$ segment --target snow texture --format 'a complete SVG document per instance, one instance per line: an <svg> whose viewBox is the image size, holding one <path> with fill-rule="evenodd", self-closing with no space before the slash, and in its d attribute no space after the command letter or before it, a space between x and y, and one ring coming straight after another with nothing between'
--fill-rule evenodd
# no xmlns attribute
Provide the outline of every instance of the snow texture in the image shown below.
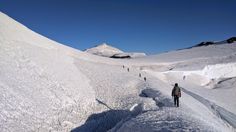
<svg viewBox="0 0 236 132"><path fill-rule="evenodd" d="M229 132L235 131L235 127L236 101L235 97L236 89L236 64L236 43L206 46L170 52L157 55L131 59L115 59L91 55L96 54L104 56L108 56L116 54L127 54L113 47L104 44L84 52L65 46L36 33L2 13L0 13L0 128L1 132L36 131L42 132L49 131L63 131L81 132L95 131L99 132L110 131L119 131L123 132L136 131L219 131ZM177 81L182 88L182 95L179 108L174 107L173 100L170 95L174 84Z"/></svg>

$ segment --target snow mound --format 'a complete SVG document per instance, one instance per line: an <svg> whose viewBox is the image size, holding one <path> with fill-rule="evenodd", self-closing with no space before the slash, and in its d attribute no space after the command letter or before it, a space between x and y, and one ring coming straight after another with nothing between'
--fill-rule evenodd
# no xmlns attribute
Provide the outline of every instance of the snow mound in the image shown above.
<svg viewBox="0 0 236 132"><path fill-rule="evenodd" d="M120 129L116 130L118 132L134 132L132 131L138 132L142 132L146 131L150 132L161 131L207 131L220 131L211 126L205 121L199 121L191 112L187 113L182 110L183 109L169 108L163 108L162 110L156 111L149 111L138 116L128 121L121 126Z"/></svg>
<svg viewBox="0 0 236 132"><path fill-rule="evenodd" d="M105 43L102 44L97 46L96 47L85 50L85 52L91 53L92 54L106 57L110 57L114 55L115 54L123 53L124 52L120 50L109 45Z"/></svg>
<svg viewBox="0 0 236 132"><path fill-rule="evenodd" d="M132 53L124 52L120 50L105 43L102 44L97 46L96 47L85 50L85 52L90 53L95 55L104 56L102 57L118 58L132 58L143 57L147 55L144 53L134 53L136 52Z"/></svg>

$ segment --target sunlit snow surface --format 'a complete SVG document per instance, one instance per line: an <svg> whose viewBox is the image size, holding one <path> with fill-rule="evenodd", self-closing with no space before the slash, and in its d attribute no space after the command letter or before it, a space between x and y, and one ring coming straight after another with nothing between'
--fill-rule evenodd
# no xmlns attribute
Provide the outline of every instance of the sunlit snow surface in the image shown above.
<svg viewBox="0 0 236 132"><path fill-rule="evenodd" d="M236 44L215 45L170 52L158 55L126 60L106 58L93 55L70 48L44 37L34 32L0 12L0 128L1 132L36 131L117 131L125 132L126 131L235 131L235 127L236 101L235 97L236 89L235 59L236 53ZM183 90L179 108L173 107L173 101L170 95L172 86L177 81ZM143 81L146 76L147 82Z"/></svg>

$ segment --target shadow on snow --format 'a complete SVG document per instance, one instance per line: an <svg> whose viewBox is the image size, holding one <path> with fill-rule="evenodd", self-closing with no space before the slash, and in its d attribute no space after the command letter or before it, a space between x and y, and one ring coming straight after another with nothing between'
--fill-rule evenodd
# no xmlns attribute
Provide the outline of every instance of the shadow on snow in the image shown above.
<svg viewBox="0 0 236 132"><path fill-rule="evenodd" d="M124 119L132 115L131 111L127 110L115 110L110 107L105 103L97 99L96 100L98 103L103 105L110 109L110 110L95 114L90 115L84 124L70 131L73 132L104 132L109 130L113 128L118 123Z"/></svg>
<svg viewBox="0 0 236 132"><path fill-rule="evenodd" d="M142 91L139 96L141 97L145 97L152 98L156 103L156 104L159 108L166 107L174 107L173 101L169 98L168 98L165 96L159 91L155 90L151 88L149 88L142 90Z"/></svg>
<svg viewBox="0 0 236 132"><path fill-rule="evenodd" d="M123 119L130 115L132 113L128 110L110 110L101 113L95 114L91 114L93 115L89 116L85 123L83 125L72 130L71 132L104 132L110 129L111 129L119 122Z"/></svg>
<svg viewBox="0 0 236 132"><path fill-rule="evenodd" d="M113 128L114 129L116 130L117 129L122 125L122 123L128 120L133 117L137 116L140 113L142 113L141 109L141 105L137 105L134 111L126 110L115 110L110 107L105 103L102 101L98 99L95 100L100 104L103 105L109 109L108 111L103 111L105 112L90 115L84 124L70 131L73 132L102 132L107 131ZM174 107L173 101L165 96L162 95L159 91L149 88L142 90L142 91L139 96L141 97L145 97L152 98L156 103L156 104L159 108L166 107Z"/></svg>

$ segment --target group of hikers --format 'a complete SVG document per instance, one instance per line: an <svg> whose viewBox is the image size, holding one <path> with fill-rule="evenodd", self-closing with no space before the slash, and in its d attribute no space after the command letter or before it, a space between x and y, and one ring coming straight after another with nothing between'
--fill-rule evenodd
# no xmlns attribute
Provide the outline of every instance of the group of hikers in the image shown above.
<svg viewBox="0 0 236 132"><path fill-rule="evenodd" d="M147 78L145 77L143 78L146 83ZM130 70L128 66L127 70L129 73ZM139 77L142 77L141 74L142 73L139 73ZM124 64L123 67L122 65L123 69L125 68Z"/></svg>
<svg viewBox="0 0 236 132"><path fill-rule="evenodd" d="M179 107L179 99L181 96L181 90L179 86L178 87L178 83L175 83L175 84L172 90L171 95L174 100L174 105L177 107ZM139 73L139 77L142 77L141 73ZM144 79L145 83L147 79L146 78L145 76ZM127 69L128 73L130 70L128 67ZM125 68L124 64L123 66L123 70ZM182 79L185 79L185 75L184 78Z"/></svg>

